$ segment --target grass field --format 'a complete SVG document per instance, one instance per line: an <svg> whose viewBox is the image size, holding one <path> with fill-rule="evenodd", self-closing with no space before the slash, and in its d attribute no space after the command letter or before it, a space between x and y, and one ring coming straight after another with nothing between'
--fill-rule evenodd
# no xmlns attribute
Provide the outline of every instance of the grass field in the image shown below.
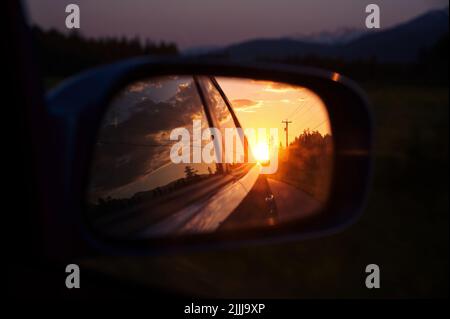
<svg viewBox="0 0 450 319"><path fill-rule="evenodd" d="M84 261L85 265L104 269L117 276L200 296L221 297L327 298L344 297L448 297L449 237L448 169L449 124L448 119L448 88L409 87L405 86L379 87L367 85L366 90L371 101L376 123L376 142L375 175L367 207L362 217L357 223L341 233L328 237L300 242L270 246L246 247L231 251L213 252L153 257L117 258L113 257ZM379 264L381 271L381 289L371 290L365 288L365 266L371 263Z"/></svg>

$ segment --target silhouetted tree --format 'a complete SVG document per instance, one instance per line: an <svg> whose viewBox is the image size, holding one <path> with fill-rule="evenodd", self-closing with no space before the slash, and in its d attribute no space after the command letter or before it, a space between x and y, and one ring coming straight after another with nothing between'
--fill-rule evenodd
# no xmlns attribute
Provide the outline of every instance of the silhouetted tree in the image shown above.
<svg viewBox="0 0 450 319"><path fill-rule="evenodd" d="M185 166L184 172L187 179L190 179L196 176L197 176L197 170L194 169L190 166Z"/></svg>
<svg viewBox="0 0 450 319"><path fill-rule="evenodd" d="M65 34L53 29L45 31L35 25L32 30L36 52L39 64L44 77L65 77L89 68L100 65L111 63L123 59L137 56L150 55L174 55L178 54L177 46L173 43L168 43L164 42L156 43L147 39L143 45L137 36L131 39L106 37L93 39L84 37L77 31L70 32L69 34Z"/></svg>

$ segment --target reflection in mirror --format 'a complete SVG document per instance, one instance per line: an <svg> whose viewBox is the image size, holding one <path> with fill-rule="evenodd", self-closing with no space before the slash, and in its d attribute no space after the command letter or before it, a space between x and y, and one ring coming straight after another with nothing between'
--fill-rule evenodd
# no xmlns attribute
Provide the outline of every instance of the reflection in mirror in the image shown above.
<svg viewBox="0 0 450 319"><path fill-rule="evenodd" d="M88 220L95 232L111 237L128 239L175 236L186 234L206 233L264 227L268 228L295 220L301 220L319 213L327 201L331 184L333 160L333 142L327 110L321 98L307 88L272 82L232 78L218 78L202 76L168 76L137 81L122 89L112 100L103 119L94 148L93 161L87 197Z"/></svg>

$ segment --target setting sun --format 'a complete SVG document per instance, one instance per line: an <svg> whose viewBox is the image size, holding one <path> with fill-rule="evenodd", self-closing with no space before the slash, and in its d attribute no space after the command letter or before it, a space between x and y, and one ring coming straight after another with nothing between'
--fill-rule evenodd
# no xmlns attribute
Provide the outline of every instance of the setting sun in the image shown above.
<svg viewBox="0 0 450 319"><path fill-rule="evenodd" d="M232 104L242 127L247 128L278 128L280 133L279 137L283 143L283 147L286 147L285 124L283 121L290 121L288 130L287 142L291 143L306 130L317 131L323 136L331 133L330 123L326 106L319 96L312 91L304 87L290 85L284 83L265 81L260 81L245 79L218 77L217 80Z"/></svg>
<svg viewBox="0 0 450 319"><path fill-rule="evenodd" d="M265 142L260 142L253 147L252 151L255 158L258 162L267 162L269 159L269 147L267 143Z"/></svg>

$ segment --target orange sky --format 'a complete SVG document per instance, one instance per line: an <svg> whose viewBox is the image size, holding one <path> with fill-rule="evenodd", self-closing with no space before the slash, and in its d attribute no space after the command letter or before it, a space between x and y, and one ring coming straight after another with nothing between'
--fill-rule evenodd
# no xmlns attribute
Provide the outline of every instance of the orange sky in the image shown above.
<svg viewBox="0 0 450 319"><path fill-rule="evenodd" d="M285 144L285 138L284 125L282 121L287 119L292 122L289 126L289 135L288 140L291 142L306 129L317 130L323 135L331 133L326 107L320 97L310 90L303 87L293 86L281 83L243 79L218 77L216 78L224 92L232 104L239 120L241 124L244 128L278 128L279 140Z"/></svg>

